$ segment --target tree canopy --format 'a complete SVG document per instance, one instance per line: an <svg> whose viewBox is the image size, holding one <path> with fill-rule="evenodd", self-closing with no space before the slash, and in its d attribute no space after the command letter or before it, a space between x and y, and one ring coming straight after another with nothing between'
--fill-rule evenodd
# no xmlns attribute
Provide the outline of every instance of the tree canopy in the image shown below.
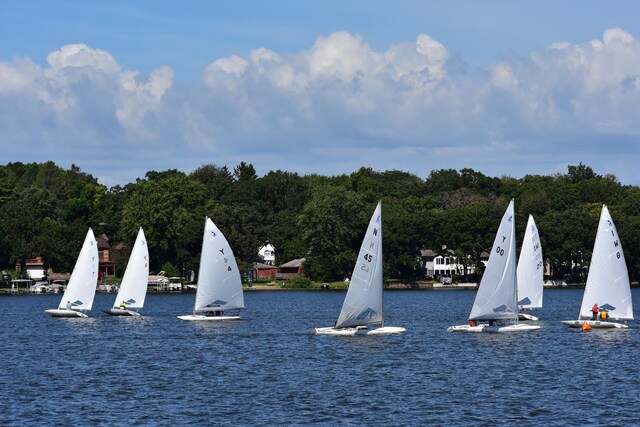
<svg viewBox="0 0 640 427"><path fill-rule="evenodd" d="M551 176L527 175L521 178L490 177L472 169L444 169L431 171L425 179L403 171L377 171L364 167L348 175L328 176L299 174L278 170L259 177L253 165L242 161L233 170L207 163L189 174L177 170L149 171L143 179L109 189L74 165L65 170L52 162L24 164L16 162L0 166L0 268L9 268L34 256L40 256L57 271L70 271L87 228L92 227L97 235L106 234L125 258L139 227L143 227L149 244L151 269L158 271L164 264L194 270L198 267L204 217L209 216L226 235L242 267L258 260L258 248L268 240L275 246L278 265L296 258L306 258L305 271L310 278L318 280L337 280L350 275L368 221L378 201L382 199L385 277L409 280L421 278L423 273L417 268L421 248L439 251L444 245L468 263L478 263L481 252L490 249L496 228L510 199L515 198L518 242L522 239L528 214L532 214L538 225L544 256L553 267L553 275L562 276L573 263L589 263L601 205L607 204L617 225L631 277L638 281L640 266L640 187L621 185L613 174L597 175L587 164L569 165L566 173Z"/></svg>

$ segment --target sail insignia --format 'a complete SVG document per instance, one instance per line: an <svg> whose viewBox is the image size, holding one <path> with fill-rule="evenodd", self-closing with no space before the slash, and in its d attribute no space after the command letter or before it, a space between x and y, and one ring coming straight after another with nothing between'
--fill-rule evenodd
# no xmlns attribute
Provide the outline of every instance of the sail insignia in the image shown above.
<svg viewBox="0 0 640 427"><path fill-rule="evenodd" d="M497 313L498 312L503 312L508 311L508 307L504 304L494 308L493 311Z"/></svg>
<svg viewBox="0 0 640 427"><path fill-rule="evenodd" d="M218 300L212 302L206 305L205 307L212 307L210 308L216 307L220 307L226 305L227 303L228 302L224 301L218 299Z"/></svg>
<svg viewBox="0 0 640 427"><path fill-rule="evenodd" d="M528 305L532 304L531 300L527 297L526 297L519 301L518 300L518 305Z"/></svg>
<svg viewBox="0 0 640 427"><path fill-rule="evenodd" d="M366 320L373 319L377 318L378 314L376 311L371 308L367 308L367 309L359 314L356 318L359 320Z"/></svg>

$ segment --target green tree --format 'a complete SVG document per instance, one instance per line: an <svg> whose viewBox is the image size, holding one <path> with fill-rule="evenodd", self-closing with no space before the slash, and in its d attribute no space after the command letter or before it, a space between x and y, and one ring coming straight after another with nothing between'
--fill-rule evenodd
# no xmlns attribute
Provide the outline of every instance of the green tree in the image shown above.
<svg viewBox="0 0 640 427"><path fill-rule="evenodd" d="M341 279L351 273L368 221L375 207L374 203L365 203L357 193L340 187L324 187L316 189L298 217L298 226L302 233L302 239L308 249L304 266L306 274L314 279L327 281Z"/></svg>
<svg viewBox="0 0 640 427"><path fill-rule="evenodd" d="M144 228L150 252L151 269L157 270L163 263L168 261L180 266L184 263L192 264L199 251L207 201L207 190L200 182L188 179L183 173L156 175L157 179L139 181L124 205L121 226L121 235L124 240L133 242L140 226Z"/></svg>

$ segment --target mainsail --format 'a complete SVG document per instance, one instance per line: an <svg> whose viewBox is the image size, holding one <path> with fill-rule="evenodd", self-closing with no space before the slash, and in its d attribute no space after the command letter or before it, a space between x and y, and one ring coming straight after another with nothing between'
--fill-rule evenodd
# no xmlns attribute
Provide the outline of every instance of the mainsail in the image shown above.
<svg viewBox="0 0 640 427"><path fill-rule="evenodd" d="M144 233L142 228L140 228L133 248L117 295L113 307L114 309L119 308L123 300L127 308L143 308L144 302L146 295L149 272L149 265L148 261L149 254Z"/></svg>
<svg viewBox="0 0 640 427"><path fill-rule="evenodd" d="M228 242L221 232L210 219L206 217L197 287L197 291L194 311L220 311L244 308L244 302L241 279L234 255Z"/></svg>
<svg viewBox="0 0 640 427"><path fill-rule="evenodd" d="M512 199L503 217L497 232L485 271L482 278L469 318L471 320L517 319L518 315L517 310L516 292L517 280L516 275L515 248L514 203Z"/></svg>
<svg viewBox="0 0 640 427"><path fill-rule="evenodd" d="M383 322L383 283L382 250L381 209L381 202L379 202L370 220L356 263L345 299L339 316L335 326L337 328L351 327Z"/></svg>
<svg viewBox="0 0 640 427"><path fill-rule="evenodd" d="M591 308L594 303L598 304L601 309L605 308L612 319L633 319L633 312L630 286L627 268L622 248L616 228L607 207L603 204L601 213L585 290L580 311L580 317L592 317Z"/></svg>
<svg viewBox="0 0 640 427"><path fill-rule="evenodd" d="M59 309L72 308L76 310L91 310L96 290L98 271L98 256L97 243L91 228L89 228L68 284L59 305Z"/></svg>
<svg viewBox="0 0 640 427"><path fill-rule="evenodd" d="M517 267L517 277L518 303L519 307L524 309L531 308L541 308L543 304L543 278L544 268L541 245L538 230L532 215L529 215L520 255Z"/></svg>

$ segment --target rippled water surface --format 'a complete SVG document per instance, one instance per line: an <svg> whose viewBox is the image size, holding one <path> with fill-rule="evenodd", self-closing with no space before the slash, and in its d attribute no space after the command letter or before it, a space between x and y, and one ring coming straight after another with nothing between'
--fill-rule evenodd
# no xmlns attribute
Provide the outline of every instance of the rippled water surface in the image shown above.
<svg viewBox="0 0 640 427"><path fill-rule="evenodd" d="M558 321L576 318L582 296L581 289L545 290L545 307L537 312L542 319L540 331L512 334L447 334L446 326L465 323L475 295L474 291L389 291L385 293L386 324L407 327L407 333L399 336L353 337L311 336L312 328L332 325L340 309L345 292L247 292L242 321L226 323L183 322L175 316L191 312L195 294L149 295L141 318L115 318L99 311L111 306L115 294L98 294L90 319L49 318L43 311L57 306L60 295L0 297L0 425L275 425L290 424L427 425L630 425L640 423L639 322L630 322L631 330L581 332L567 328ZM633 289L636 314L640 315L640 290Z"/></svg>

